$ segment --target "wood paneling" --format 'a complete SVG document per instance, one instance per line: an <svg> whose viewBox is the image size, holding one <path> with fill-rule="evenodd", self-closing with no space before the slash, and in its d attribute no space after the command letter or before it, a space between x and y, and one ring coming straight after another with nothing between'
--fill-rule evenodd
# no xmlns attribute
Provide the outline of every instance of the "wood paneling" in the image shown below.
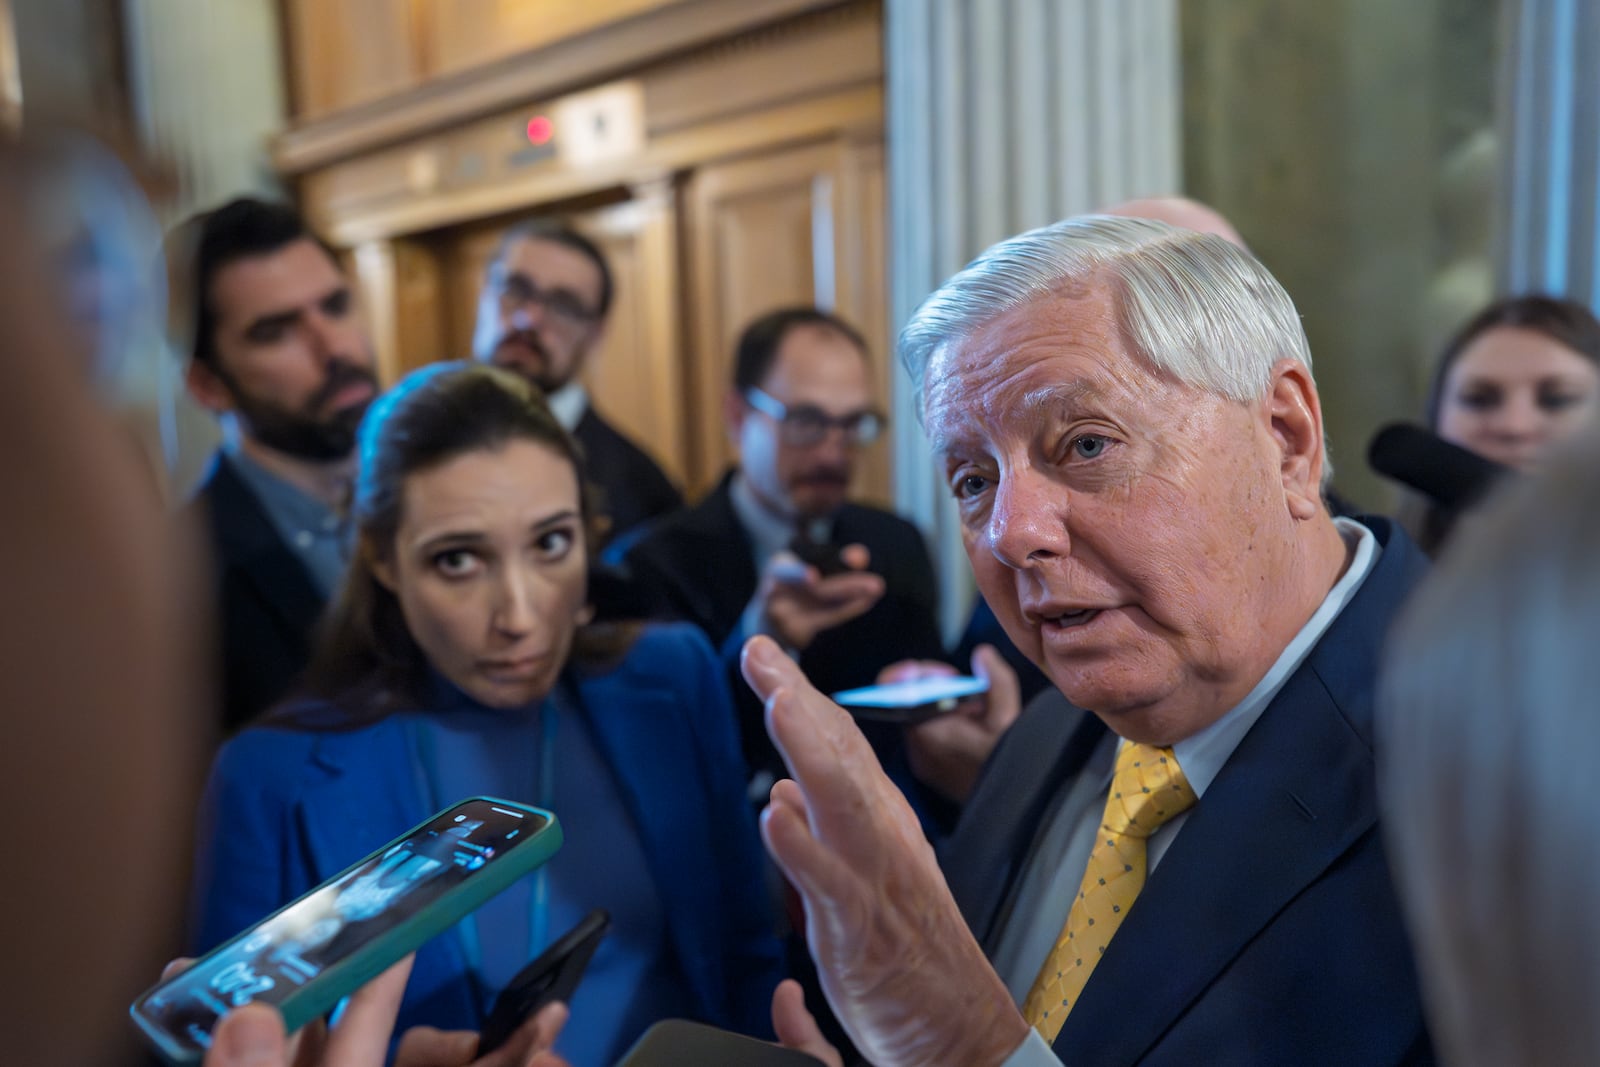
<svg viewBox="0 0 1600 1067"><path fill-rule="evenodd" d="M299 173L400 141L425 135L498 111L639 71L690 54L708 44L812 12L839 9L864 11L876 25L877 6L854 0L686 0L652 7L632 17L617 19L563 40L447 75L432 69L437 44L424 33L411 31L421 14L403 23L398 18L402 0L285 0L291 26L289 57L295 83L311 89L297 100L297 123L274 143L274 158L280 171ZM396 42L406 39L415 69L409 81L377 99L365 90L377 77L354 78L338 69L341 53L325 44L312 53L301 42L300 28L362 32L362 25L340 15L344 5L390 3L384 25L366 26L381 54L365 63L391 67L405 51ZM341 102L339 86L354 82L359 91ZM447 5L458 0L432 0Z"/></svg>
<svg viewBox="0 0 1600 1067"><path fill-rule="evenodd" d="M721 403L731 378L732 349L745 326L758 315L783 306L814 304L835 311L862 329L877 350L872 353L880 404L887 405L887 374L882 304L883 238L881 154L834 141L701 169L690 180L687 209L692 351L696 416L692 429L695 489L705 489L733 458L721 421ZM887 459L878 445L865 463L860 491L870 499L885 500L889 495Z"/></svg>
<svg viewBox="0 0 1600 1067"><path fill-rule="evenodd" d="M816 304L836 311L861 329L870 342L880 405L888 407L889 345L886 299L881 6L869 0L769 0L736 8L719 0L684 0L610 23L615 32L693 10L703 19L804 10L807 14L624 72L642 101L644 129L638 146L582 167L565 156L559 122L555 144L532 152L523 130L531 112L559 113L560 98L523 97L443 128L439 117L463 112L468 75L444 97L412 94L413 113L381 119L392 100L365 109L382 120L362 127L330 119L318 137L337 130L426 131L385 146L373 143L305 173L299 184L308 216L332 241L357 251L358 275L373 317L385 374L391 377L428 360L469 355L484 264L507 226L533 215L560 215L596 239L611 261L618 293L605 339L584 373L596 406L656 457L692 496L708 488L732 458L721 416L734 341L751 318L783 305ZM867 455L859 494L878 503L891 498L886 444ZM583 53L594 33L521 55L548 54L558 66ZM596 0L594 14L622 9ZM333 159L314 146L306 158Z"/></svg>
<svg viewBox="0 0 1600 1067"><path fill-rule="evenodd" d="M423 24L432 49L433 74L444 74L465 70L525 50L543 47L652 10L686 6L682 0L433 0L424 6Z"/></svg>
<svg viewBox="0 0 1600 1067"><path fill-rule="evenodd" d="M373 101L414 88L425 76L422 36L418 28L418 0L286 0L289 57L296 115L308 120L341 109Z"/></svg>

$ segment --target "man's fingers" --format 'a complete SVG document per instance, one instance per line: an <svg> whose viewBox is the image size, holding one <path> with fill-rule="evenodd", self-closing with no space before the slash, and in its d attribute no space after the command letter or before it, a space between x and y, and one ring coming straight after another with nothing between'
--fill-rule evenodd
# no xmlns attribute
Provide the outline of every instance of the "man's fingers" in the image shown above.
<svg viewBox="0 0 1600 1067"><path fill-rule="evenodd" d="M840 548L840 557L845 565L855 570L864 570L870 565L871 559L870 551L865 544L853 543Z"/></svg>
<svg viewBox="0 0 1600 1067"><path fill-rule="evenodd" d="M770 803L792 808L800 818L810 825L810 817L803 790L794 780L785 778L775 782L769 794Z"/></svg>
<svg viewBox="0 0 1600 1067"><path fill-rule="evenodd" d="M476 1067L534 1067L549 1052L569 1018L569 1010L565 1003L556 1001L546 1005L522 1024L500 1052L504 1054L504 1059L489 1058Z"/></svg>
<svg viewBox="0 0 1600 1067"><path fill-rule="evenodd" d="M395 1060L395 1067L442 1067L446 1065L467 1065L475 1058L480 1037L475 1031L445 1031L426 1026L418 1026L406 1031L398 1045Z"/></svg>
<svg viewBox="0 0 1600 1067"><path fill-rule="evenodd" d="M825 1038L805 1004L803 991L799 983L792 979L785 979L775 990L772 1007L772 1019L778 1040L782 1046L814 1056L830 1067L842 1067L840 1054Z"/></svg>
<svg viewBox="0 0 1600 1067"><path fill-rule="evenodd" d="M1003 732L1019 717L1021 709L1020 682L1015 671L994 646L982 643L973 651L973 672L989 681L985 719L998 732Z"/></svg>
<svg viewBox="0 0 1600 1067"><path fill-rule="evenodd" d="M791 805L778 801L768 805L762 814L760 822L761 833L769 853L787 878L808 902L819 898L832 899L844 891L850 880L850 872L829 849L816 840L802 812Z"/></svg>
<svg viewBox="0 0 1600 1067"><path fill-rule="evenodd" d="M326 1041L326 1063L344 1067L384 1067L388 1046L413 962L413 956L407 956L353 994Z"/></svg>
<svg viewBox="0 0 1600 1067"><path fill-rule="evenodd" d="M804 676L795 663L785 655L772 638L765 635L756 635L748 640L741 651L740 664L743 677L758 697L765 701L782 685L805 684Z"/></svg>
<svg viewBox="0 0 1600 1067"><path fill-rule="evenodd" d="M849 714L815 690L809 683L802 682L803 688L783 687L766 700L766 728L786 766L805 794L809 811L814 816L858 814L869 808L874 782L883 775L874 753Z"/></svg>
<svg viewBox="0 0 1600 1067"><path fill-rule="evenodd" d="M215 1028L211 1047L204 1058L203 1067L287 1067L289 1060L288 1042L281 1015L273 1008L260 1004L250 1004L229 1012Z"/></svg>
<svg viewBox="0 0 1600 1067"><path fill-rule="evenodd" d="M161 973L161 980L166 981L176 976L189 968L195 963L194 958L180 957L172 960L166 964Z"/></svg>

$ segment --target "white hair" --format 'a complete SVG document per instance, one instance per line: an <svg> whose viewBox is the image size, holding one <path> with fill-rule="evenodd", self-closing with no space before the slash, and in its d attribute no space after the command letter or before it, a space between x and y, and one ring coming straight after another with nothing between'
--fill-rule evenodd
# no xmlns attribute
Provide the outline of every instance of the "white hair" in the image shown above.
<svg viewBox="0 0 1600 1067"><path fill-rule="evenodd" d="M1286 291L1252 255L1218 236L1197 233L1146 219L1084 214L1027 232L992 246L927 297L899 335L898 353L916 389L916 407L922 409L927 368L934 358L997 319L1040 298L1080 290L1096 282L1109 282L1123 340L1135 353L1179 382L1242 402L1258 400L1270 389L1272 365L1284 358L1297 361L1311 371L1310 349L1298 314ZM1324 482L1332 472L1324 456Z"/></svg>
<svg viewBox="0 0 1600 1067"><path fill-rule="evenodd" d="M1600 932L1592 917L1600 891L1600 805L1595 796L1596 767L1600 767L1600 662L1593 645L1600 628L1600 556L1594 551L1594 530L1600 526L1600 439L1587 434L1533 481L1517 485L1459 528L1440 565L1411 603L1393 634L1380 684L1378 709L1379 779L1385 834L1418 956L1425 997L1443 1060L1468 1067L1508 1064L1573 1065L1593 1063L1600 1044Z"/></svg>

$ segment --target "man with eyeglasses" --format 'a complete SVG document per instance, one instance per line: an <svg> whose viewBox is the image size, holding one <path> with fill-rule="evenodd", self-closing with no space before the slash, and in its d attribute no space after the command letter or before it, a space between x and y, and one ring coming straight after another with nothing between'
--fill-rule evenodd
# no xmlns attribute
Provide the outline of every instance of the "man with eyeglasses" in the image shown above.
<svg viewBox="0 0 1600 1067"><path fill-rule="evenodd" d="M588 480L600 490L602 510L609 520L608 538L682 506L682 497L654 460L596 412L579 375L603 337L614 294L614 280L604 255L590 239L568 227L537 220L509 229L487 268L486 283L481 293L473 345L475 357L518 373L545 392L555 417L584 446Z"/></svg>
<svg viewBox="0 0 1600 1067"><path fill-rule="evenodd" d="M694 621L723 649L733 670L743 641L758 632L771 635L792 654L825 692L873 683L881 669L900 660L943 657L936 624L936 589L931 563L917 528L894 514L847 500L862 451L882 434L886 420L874 402L866 343L849 323L813 307L773 311L750 324L737 345L732 386L723 403L725 421L741 461L702 502L657 524L625 557L628 570L662 613ZM766 735L759 705L744 685L735 685L754 799L763 802L773 774L783 774L781 761ZM905 765L899 729L869 724L868 735L891 768Z"/></svg>

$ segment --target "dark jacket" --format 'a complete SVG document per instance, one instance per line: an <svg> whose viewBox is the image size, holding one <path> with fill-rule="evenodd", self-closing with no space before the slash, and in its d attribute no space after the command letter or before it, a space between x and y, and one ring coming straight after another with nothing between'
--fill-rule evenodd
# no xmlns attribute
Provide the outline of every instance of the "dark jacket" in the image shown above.
<svg viewBox="0 0 1600 1067"><path fill-rule="evenodd" d="M607 539L653 518L672 512L682 506L682 497L660 468L647 454L598 415L591 404L572 432L584 450L587 480L601 491L601 512L611 519Z"/></svg>
<svg viewBox="0 0 1600 1067"><path fill-rule="evenodd" d="M218 452L190 507L198 510L210 538L217 607L214 649L220 688L220 726L228 733L238 729L282 698L305 669L311 655L313 631L326 602L305 566L282 540L264 508L225 456Z"/></svg>
<svg viewBox="0 0 1600 1067"><path fill-rule="evenodd" d="M903 658L944 658L936 621L937 591L931 563L919 531L911 524L888 511L847 503L834 518L833 539L836 544L862 543L871 553L870 569L884 577L887 591L878 603L861 617L819 635L799 661L808 678L824 693L873 683L879 670ZM737 673L737 642L729 640L758 585L752 545L731 504L731 472L700 504L659 521L625 556L625 567L657 614L693 621L721 648L732 672ZM734 690L750 767L786 774L765 731L760 704L737 677ZM865 731L883 755L883 745L898 747L898 728L880 728Z"/></svg>
<svg viewBox="0 0 1600 1067"><path fill-rule="evenodd" d="M1373 750L1373 698L1380 648L1402 601L1426 570L1417 546L1388 521L1363 518L1385 548L1363 584L1237 747L1190 815L1100 960L1052 1047L1063 1062L1084 1067L1214 1064L1378 1065L1432 1063L1412 954L1380 836ZM1036 833L1058 797L1107 732L1099 719L1048 693L1028 709L998 746L940 859L953 892L979 941L992 951Z"/></svg>

